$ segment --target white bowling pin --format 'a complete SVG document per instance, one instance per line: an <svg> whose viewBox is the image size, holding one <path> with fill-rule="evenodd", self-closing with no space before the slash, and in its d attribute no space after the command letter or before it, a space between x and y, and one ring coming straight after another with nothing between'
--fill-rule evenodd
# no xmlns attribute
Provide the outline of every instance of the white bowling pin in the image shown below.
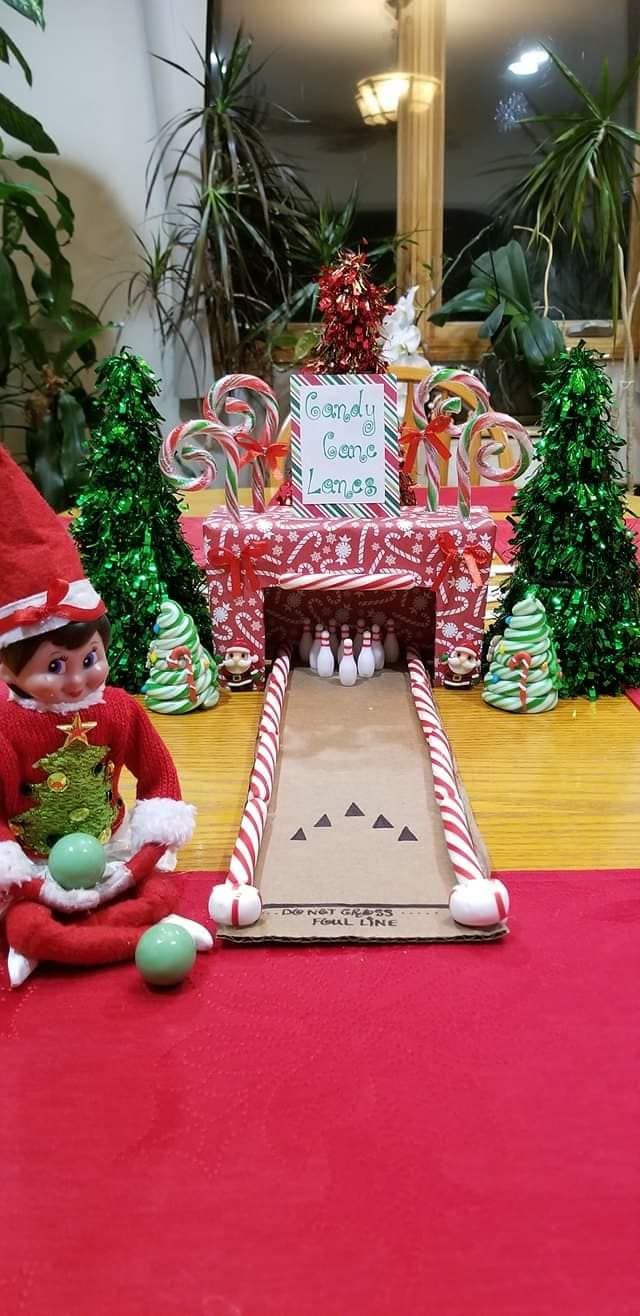
<svg viewBox="0 0 640 1316"><path fill-rule="evenodd" d="M330 634L328 630L323 630L321 638L321 647L317 657L317 663L316 668L318 676L324 678L329 678L334 675L335 667L335 660L330 645Z"/></svg>
<svg viewBox="0 0 640 1316"><path fill-rule="evenodd" d="M386 632L384 644L384 656L387 664L394 664L398 662L400 654L399 643L395 631L395 624L392 618L386 623Z"/></svg>
<svg viewBox="0 0 640 1316"><path fill-rule="evenodd" d="M337 622L335 618L331 618L329 624L330 646L335 660L337 658L339 643L337 631Z"/></svg>
<svg viewBox="0 0 640 1316"><path fill-rule="evenodd" d="M314 672L317 671L317 659L321 647L323 626L321 622L318 622L315 627L315 635L310 649L309 658L309 666Z"/></svg>
<svg viewBox="0 0 640 1316"><path fill-rule="evenodd" d="M381 670L384 666L385 657L383 645L380 636L380 625L374 624L372 628L372 649L374 657L376 671Z"/></svg>
<svg viewBox="0 0 640 1316"><path fill-rule="evenodd" d="M307 665L309 661L309 657L313 639L310 620L306 618L303 624L303 630L298 647L298 652L300 660L303 664Z"/></svg>
<svg viewBox="0 0 640 1316"><path fill-rule="evenodd" d="M350 638L349 626L346 624L341 625L341 639L338 648L337 658L338 666L340 663L344 655L344 649L345 641Z"/></svg>
<svg viewBox="0 0 640 1316"><path fill-rule="evenodd" d="M340 683L344 686L354 686L357 680L358 670L353 655L353 644L351 639L347 636L343 642L344 647L343 656L339 665L339 675Z"/></svg>
<svg viewBox="0 0 640 1316"><path fill-rule="evenodd" d="M375 659L371 642L371 631L365 630L362 636L362 647L357 662L357 666L358 676L365 679L373 676L376 669Z"/></svg>
<svg viewBox="0 0 640 1316"><path fill-rule="evenodd" d="M364 619L360 617L357 620L357 625L356 632L353 643L353 654L354 658L357 662L362 646L364 633L366 624Z"/></svg>

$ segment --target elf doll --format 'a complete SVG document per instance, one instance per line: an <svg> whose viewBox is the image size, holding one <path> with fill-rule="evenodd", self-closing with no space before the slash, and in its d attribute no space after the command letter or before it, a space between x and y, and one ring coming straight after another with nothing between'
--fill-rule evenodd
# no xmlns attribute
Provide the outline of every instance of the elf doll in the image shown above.
<svg viewBox="0 0 640 1316"><path fill-rule="evenodd" d="M76 546L54 513L4 449L0 449L0 677L8 687L8 698L0 698L0 911L4 909L10 983L19 986L41 959L70 964L97 964L133 958L138 940L147 928L164 918L188 928L198 949L210 949L213 940L206 929L173 913L177 897L175 881L166 875L176 864L176 851L192 837L195 810L183 801L174 763L143 709L127 692L107 686L110 627L103 602L84 575ZM107 861L104 878L93 888L66 890L55 881L47 869L47 854L60 838L76 832L90 833L104 845ZM137 785L137 803L128 815L118 788L123 766L134 775Z"/></svg>

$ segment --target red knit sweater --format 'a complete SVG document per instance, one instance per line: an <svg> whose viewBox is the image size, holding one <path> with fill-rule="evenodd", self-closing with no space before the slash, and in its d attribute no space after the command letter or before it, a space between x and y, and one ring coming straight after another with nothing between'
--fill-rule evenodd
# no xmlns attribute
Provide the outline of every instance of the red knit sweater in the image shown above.
<svg viewBox="0 0 640 1316"><path fill-rule="evenodd" d="M82 808L83 800L78 795L77 768L89 775L91 789L86 791L86 804L93 806L93 816L107 823L100 838L105 841L121 824L125 809L119 794L119 778L124 765L137 780L137 800L181 800L178 776L168 751L142 708L126 691L107 687L102 702L82 709L79 715L56 713L34 711L12 700L0 702L0 842L17 841L30 856L45 856L58 835L76 831L93 831L90 808ZM52 808L55 794L56 825L44 844L32 845L33 833L25 814L43 804ZM66 747L73 746L73 754L64 762L42 766L39 761ZM81 763L84 746L105 748L105 754L94 752L86 757L93 766Z"/></svg>

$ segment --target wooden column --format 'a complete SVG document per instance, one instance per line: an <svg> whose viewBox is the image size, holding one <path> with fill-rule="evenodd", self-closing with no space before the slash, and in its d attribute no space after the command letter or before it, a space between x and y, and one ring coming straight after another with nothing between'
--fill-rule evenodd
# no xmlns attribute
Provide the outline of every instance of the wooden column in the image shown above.
<svg viewBox="0 0 640 1316"><path fill-rule="evenodd" d="M446 0L400 0L398 7L398 71L436 78L439 84L430 107L421 108L418 100L409 96L400 103L398 119L397 154L397 232L415 232L414 244L398 256L398 288L402 292L415 283L419 285L418 302L423 305L441 283L443 251L445 57L446 23ZM427 322L422 329L427 342L430 328Z"/></svg>

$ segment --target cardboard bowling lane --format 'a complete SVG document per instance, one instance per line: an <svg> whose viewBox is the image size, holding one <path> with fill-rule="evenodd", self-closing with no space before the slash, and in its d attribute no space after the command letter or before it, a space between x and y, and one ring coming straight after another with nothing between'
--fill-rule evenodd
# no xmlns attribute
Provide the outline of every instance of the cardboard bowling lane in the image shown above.
<svg viewBox="0 0 640 1316"><path fill-rule="evenodd" d="M224 938L245 943L285 942L487 940L503 934L502 927L480 931L456 926L448 911L448 898L455 883L435 797L429 756L417 717L406 672L388 669L347 689L336 678L323 681L307 668L296 668L290 678L281 727L281 741L275 786L255 877L264 904L261 922L250 928L219 930Z"/></svg>

